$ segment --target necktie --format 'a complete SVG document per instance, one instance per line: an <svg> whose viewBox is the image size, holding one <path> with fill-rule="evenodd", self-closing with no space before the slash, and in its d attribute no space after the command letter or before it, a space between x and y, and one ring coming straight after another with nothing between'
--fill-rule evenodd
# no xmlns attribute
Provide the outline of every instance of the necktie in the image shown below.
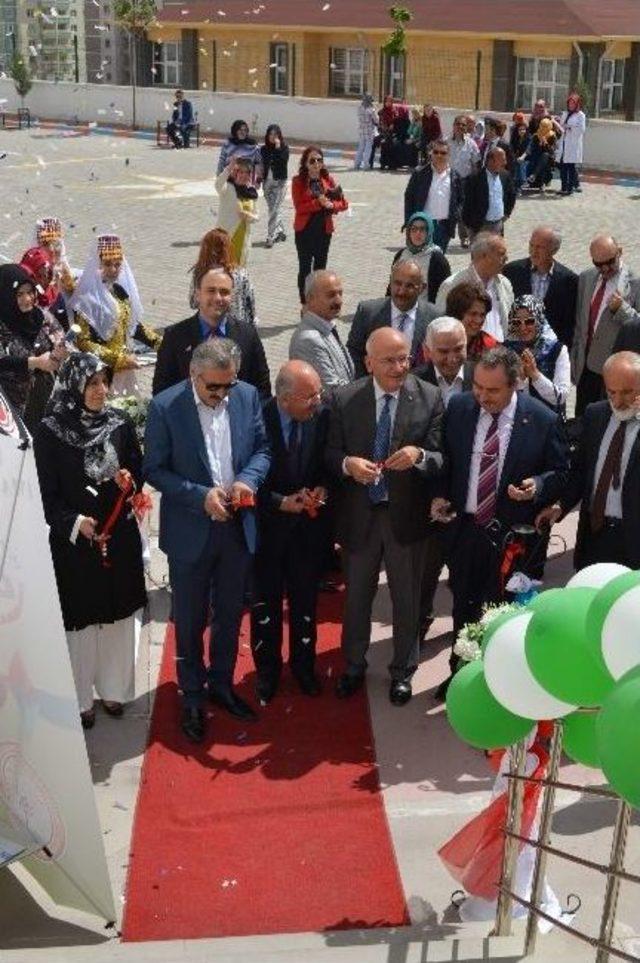
<svg viewBox="0 0 640 963"><path fill-rule="evenodd" d="M499 415L493 415L491 424L486 434L481 457L477 489L477 504L475 518L477 525L485 527L495 516L499 461L499 446L498 423Z"/></svg>
<svg viewBox="0 0 640 963"><path fill-rule="evenodd" d="M383 394L384 402L380 416L377 422L373 450L373 461L379 463L385 461L389 455L391 439L391 416L390 407L393 395ZM374 505L388 500L388 487L384 472L381 472L377 483L373 483L368 486L370 500Z"/></svg>
<svg viewBox="0 0 640 963"><path fill-rule="evenodd" d="M620 422L611 440L596 487L590 511L591 531L596 534L603 528L604 523L607 497L611 484L616 491L620 487L621 479L621 463L625 437L626 422Z"/></svg>
<svg viewBox="0 0 640 963"><path fill-rule="evenodd" d="M405 331L407 324L409 320L409 316L405 313L402 313L398 319L398 331L402 333Z"/></svg>
<svg viewBox="0 0 640 963"><path fill-rule="evenodd" d="M605 278L602 278L599 286L595 293L590 305L589 316L589 322L586 349L586 353L588 354L591 343L600 311L605 292L607 282Z"/></svg>
<svg viewBox="0 0 640 963"><path fill-rule="evenodd" d="M301 447L300 429L301 427L299 422L292 420L289 430L288 439L288 453L291 470L294 477L297 481L300 469L300 458L302 446Z"/></svg>

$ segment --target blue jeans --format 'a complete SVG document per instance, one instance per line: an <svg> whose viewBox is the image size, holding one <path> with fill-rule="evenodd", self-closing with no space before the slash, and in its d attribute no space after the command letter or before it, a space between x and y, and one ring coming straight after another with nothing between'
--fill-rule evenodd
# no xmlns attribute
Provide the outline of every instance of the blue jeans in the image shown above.
<svg viewBox="0 0 640 963"><path fill-rule="evenodd" d="M449 220L434 221L434 229L433 242L441 248L444 255L446 253L451 237L449 230Z"/></svg>

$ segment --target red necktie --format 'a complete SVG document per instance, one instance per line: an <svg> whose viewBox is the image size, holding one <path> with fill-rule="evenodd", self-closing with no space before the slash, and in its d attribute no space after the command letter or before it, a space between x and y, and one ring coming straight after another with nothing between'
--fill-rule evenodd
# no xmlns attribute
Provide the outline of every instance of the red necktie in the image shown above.
<svg viewBox="0 0 640 963"><path fill-rule="evenodd" d="M593 337L600 310L604 296L607 282L606 278L601 278L600 285L596 291L590 305L588 333L587 337L586 354L588 354Z"/></svg>
<svg viewBox="0 0 640 963"><path fill-rule="evenodd" d="M499 446L498 423L499 415L493 415L491 424L486 434L481 458L477 489L477 504L475 518L476 524L483 527L489 524L495 516L499 461Z"/></svg>

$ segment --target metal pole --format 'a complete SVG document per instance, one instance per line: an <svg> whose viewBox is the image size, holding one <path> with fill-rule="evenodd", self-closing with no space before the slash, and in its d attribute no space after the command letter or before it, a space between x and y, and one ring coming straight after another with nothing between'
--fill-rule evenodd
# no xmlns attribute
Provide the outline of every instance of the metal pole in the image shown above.
<svg viewBox="0 0 640 963"><path fill-rule="evenodd" d="M478 50L476 53L476 73L475 96L475 104L474 108L476 111L479 109L480 97L481 69L482 55L482 51Z"/></svg>
<svg viewBox="0 0 640 963"><path fill-rule="evenodd" d="M599 939L600 944L610 946L613 936L621 879L614 873L623 869L628 831L631 817L631 807L626 801L620 800L612 844L610 868L613 872L609 873L605 892ZM596 958L596 963L608 963L610 956L608 949L599 948Z"/></svg>
<svg viewBox="0 0 640 963"><path fill-rule="evenodd" d="M562 722L556 720L554 724L548 772L549 783L544 787L538 840L543 846L547 846L549 841L554 805L556 788L553 784L557 778L561 759L563 735ZM547 861L547 853L543 848L537 848L532 879L531 898L532 908L528 914L524 949L525 955L532 955L535 950L538 928L538 920L534 909L539 907L541 900Z"/></svg>
<svg viewBox="0 0 640 963"><path fill-rule="evenodd" d="M74 64L75 82L79 84L79 64L78 41L78 37L77 32L74 32L73 37L74 59Z"/></svg>
<svg viewBox="0 0 640 963"><path fill-rule="evenodd" d="M507 835L505 842L501 878L496 913L496 920L493 936L511 936L512 897L511 892L515 875L519 846L519 841ZM521 831L521 825L525 783L523 779L509 779L506 829L518 835ZM511 771L524 777L526 760L526 741L522 740L511 749Z"/></svg>
<svg viewBox="0 0 640 963"><path fill-rule="evenodd" d="M131 48L132 52L131 59L132 81L132 129L135 130L137 125L136 108L136 94L137 72L137 38L136 34L131 34Z"/></svg>

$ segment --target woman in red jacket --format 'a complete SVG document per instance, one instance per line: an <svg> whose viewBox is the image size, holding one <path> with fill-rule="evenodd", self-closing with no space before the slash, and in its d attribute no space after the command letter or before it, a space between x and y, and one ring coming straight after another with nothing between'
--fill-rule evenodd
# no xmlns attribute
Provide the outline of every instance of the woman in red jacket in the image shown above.
<svg viewBox="0 0 640 963"><path fill-rule="evenodd" d="M302 154L298 174L292 179L292 198L295 211L294 230L299 263L298 282L301 304L305 302L304 287L307 276L312 272L326 267L331 237L334 230L333 215L348 208L348 203L343 195L342 188L333 180L325 166L322 152L318 147L308 146Z"/></svg>

